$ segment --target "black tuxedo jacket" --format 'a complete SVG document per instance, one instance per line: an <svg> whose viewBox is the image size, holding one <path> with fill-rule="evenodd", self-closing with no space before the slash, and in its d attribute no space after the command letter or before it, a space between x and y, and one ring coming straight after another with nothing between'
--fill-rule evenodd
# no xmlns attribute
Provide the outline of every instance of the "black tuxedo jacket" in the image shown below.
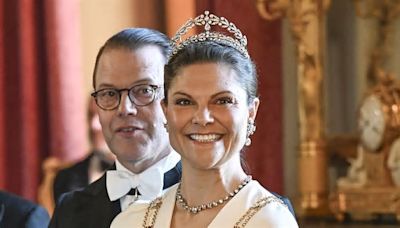
<svg viewBox="0 0 400 228"><path fill-rule="evenodd" d="M104 174L101 178L83 189L64 194L60 199L57 205L50 223L49 227L54 228L102 228L110 227L112 221L121 211L120 200L110 201L106 188L106 175ZM180 180L182 168L180 162L172 169L164 174L164 188L168 188L176 183ZM111 169L115 169L115 165L114 167Z"/></svg>
<svg viewBox="0 0 400 228"><path fill-rule="evenodd" d="M42 228L48 226L50 218L46 210L42 207L36 204L16 195L0 191L0 228Z"/></svg>
<svg viewBox="0 0 400 228"><path fill-rule="evenodd" d="M67 192L80 189L85 187L89 185L89 180L88 176L89 170L89 165L91 160L93 156L93 152L82 161L81 161L68 168L60 170L57 174L55 178L53 187L54 191L54 202L58 202L61 195Z"/></svg>

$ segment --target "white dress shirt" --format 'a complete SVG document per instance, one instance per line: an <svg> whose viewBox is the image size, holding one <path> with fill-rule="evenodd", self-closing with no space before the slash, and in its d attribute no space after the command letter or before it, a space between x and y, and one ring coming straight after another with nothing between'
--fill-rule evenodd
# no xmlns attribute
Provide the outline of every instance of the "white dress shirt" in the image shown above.
<svg viewBox="0 0 400 228"><path fill-rule="evenodd" d="M122 165L117 159L116 162L116 170L111 170L107 171L106 186L108 195L111 201L119 199L121 206L121 211L124 211L130 204L137 202L149 202L163 194L164 190L163 191L164 174L173 168L180 160L180 155L173 150L170 154L139 174L133 173ZM136 188L140 191L140 195L136 196L127 194L131 188Z"/></svg>

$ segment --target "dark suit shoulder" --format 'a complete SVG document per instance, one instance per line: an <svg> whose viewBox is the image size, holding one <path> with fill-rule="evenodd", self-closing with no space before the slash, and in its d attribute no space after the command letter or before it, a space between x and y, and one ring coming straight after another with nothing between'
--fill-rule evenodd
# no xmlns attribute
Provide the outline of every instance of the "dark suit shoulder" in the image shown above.
<svg viewBox="0 0 400 228"><path fill-rule="evenodd" d="M84 174L82 173L87 173L90 161L90 160L92 156L91 155L89 156L83 160L78 162L71 166L61 170L58 172L61 174L77 173Z"/></svg>
<svg viewBox="0 0 400 228"><path fill-rule="evenodd" d="M120 205L118 200L113 202L110 201L106 190L106 186L105 181L106 177L104 174L100 179L82 189L66 193L62 195L56 207L49 227L67 228L68 227L100 227L109 227L113 218L120 212Z"/></svg>
<svg viewBox="0 0 400 228"><path fill-rule="evenodd" d="M70 167L60 170L57 174L54 181L54 201L57 202L62 194L71 191L87 186L89 182L88 177L89 164L91 159L93 155L91 154L83 160L75 164Z"/></svg>
<svg viewBox="0 0 400 228"><path fill-rule="evenodd" d="M40 206L35 206L30 212L26 220L25 227L28 228L42 228L48 226L50 219L49 215L46 209Z"/></svg>
<svg viewBox="0 0 400 228"><path fill-rule="evenodd" d="M3 217L1 221L1 225L5 227L29 227L27 228L46 227L48 224L50 219L48 214L46 210L42 207L34 203L19 196L13 194L0 191L0 205L3 205L4 212L3 213Z"/></svg>
<svg viewBox="0 0 400 228"><path fill-rule="evenodd" d="M101 178L89 185L83 188L65 193L61 195L60 199L57 204L57 207L65 209L66 208L72 208L75 206L85 204L87 200L88 201L97 199L99 197L108 197L107 193L106 192L105 177L104 174Z"/></svg>

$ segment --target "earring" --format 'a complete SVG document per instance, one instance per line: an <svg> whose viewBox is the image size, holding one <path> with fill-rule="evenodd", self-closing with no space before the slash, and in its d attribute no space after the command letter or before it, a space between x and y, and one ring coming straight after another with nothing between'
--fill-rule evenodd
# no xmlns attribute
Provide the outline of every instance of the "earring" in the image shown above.
<svg viewBox="0 0 400 228"><path fill-rule="evenodd" d="M248 121L247 128L247 133L245 145L248 146L250 146L252 142L250 138L251 135L253 135L256 129L256 127L254 123L254 120L253 119L249 119Z"/></svg>
<svg viewBox="0 0 400 228"><path fill-rule="evenodd" d="M168 123L167 122L163 124L163 125L167 132L168 132Z"/></svg>

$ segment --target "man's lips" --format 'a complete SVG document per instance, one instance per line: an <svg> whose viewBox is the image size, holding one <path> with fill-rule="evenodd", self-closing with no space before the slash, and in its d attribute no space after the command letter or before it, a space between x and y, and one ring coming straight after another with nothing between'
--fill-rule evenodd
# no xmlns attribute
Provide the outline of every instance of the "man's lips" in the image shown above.
<svg viewBox="0 0 400 228"><path fill-rule="evenodd" d="M124 126L116 128L115 132L118 133L129 133L134 132L138 130L142 130L144 129L136 126Z"/></svg>

